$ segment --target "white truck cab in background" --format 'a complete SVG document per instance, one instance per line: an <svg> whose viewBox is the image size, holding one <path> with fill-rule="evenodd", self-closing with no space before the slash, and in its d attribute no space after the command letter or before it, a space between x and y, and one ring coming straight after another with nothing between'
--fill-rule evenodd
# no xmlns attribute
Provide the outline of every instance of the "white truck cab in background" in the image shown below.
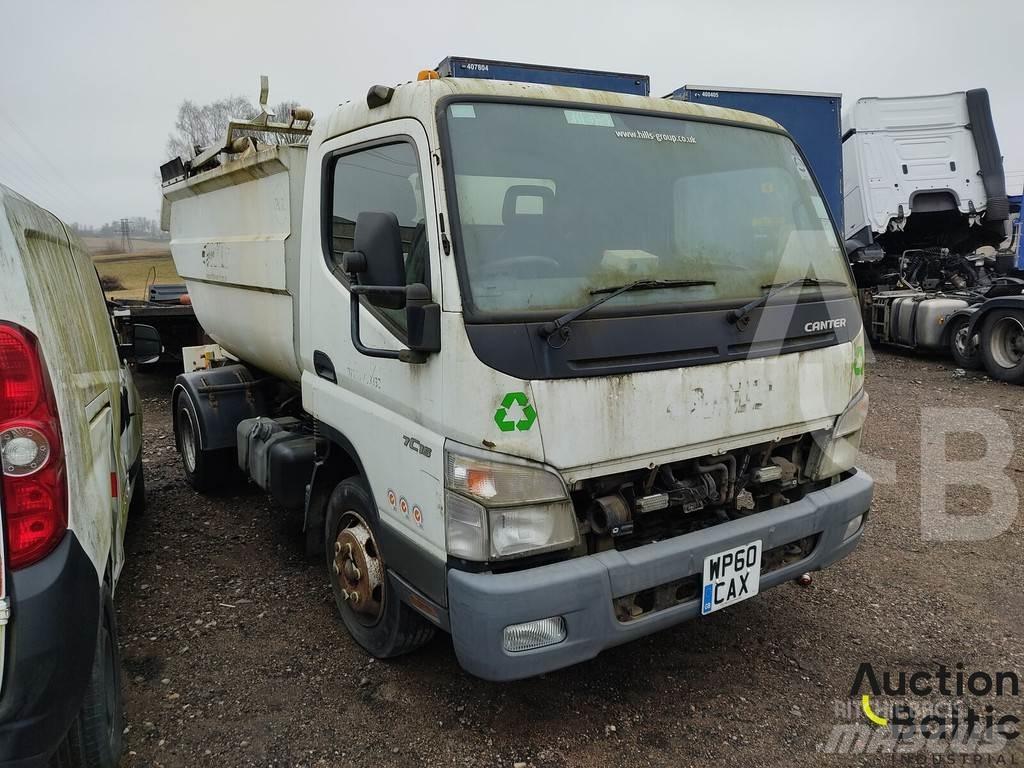
<svg viewBox="0 0 1024 768"><path fill-rule="evenodd" d="M0 521L5 539L0 567L0 765L116 766L120 760L122 727L119 657L113 594L125 557L123 542L129 511L141 512L144 502L141 450L141 415L130 370L120 361L102 289L88 250L57 218L4 186L0 186Z"/></svg>
<svg viewBox="0 0 1024 768"><path fill-rule="evenodd" d="M908 254L948 252L961 257L984 245L997 247L1006 236L1009 207L1002 161L986 89L945 94L886 98L860 98L843 112L843 143L845 235L860 285L876 284L884 280L877 271L896 272L897 260ZM911 283L919 284L927 275L914 275L912 268L903 266Z"/></svg>
<svg viewBox="0 0 1024 768"><path fill-rule="evenodd" d="M755 115L682 102L548 85L437 77L430 73L396 88L377 86L315 123L232 123L224 142L186 163L176 159L163 168L164 214L177 271L187 283L198 319L230 360L177 377L173 397L175 433L186 476L197 489L213 489L235 463L284 506L302 510L310 549L324 553L341 617L354 638L373 655L387 657L414 649L440 628L451 633L459 661L470 673L490 679L523 678L591 658L605 648L725 607L846 556L862 537L873 481L854 466L866 412L861 318L840 240L800 152L776 122ZM271 146L237 135L269 127L297 143Z"/></svg>

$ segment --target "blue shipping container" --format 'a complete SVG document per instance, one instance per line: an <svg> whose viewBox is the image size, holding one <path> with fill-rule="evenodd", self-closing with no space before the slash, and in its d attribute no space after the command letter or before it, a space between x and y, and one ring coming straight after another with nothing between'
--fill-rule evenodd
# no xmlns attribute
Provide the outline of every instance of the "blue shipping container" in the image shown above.
<svg viewBox="0 0 1024 768"><path fill-rule="evenodd" d="M843 183L841 125L841 94L815 93L694 86L685 86L670 94L669 98L747 111L772 118L786 128L802 150L822 190L823 196L842 234L843 230Z"/></svg>
<svg viewBox="0 0 1024 768"><path fill-rule="evenodd" d="M649 76L537 65L450 56L440 62L436 68L441 77L463 77L554 85L648 96L650 92Z"/></svg>

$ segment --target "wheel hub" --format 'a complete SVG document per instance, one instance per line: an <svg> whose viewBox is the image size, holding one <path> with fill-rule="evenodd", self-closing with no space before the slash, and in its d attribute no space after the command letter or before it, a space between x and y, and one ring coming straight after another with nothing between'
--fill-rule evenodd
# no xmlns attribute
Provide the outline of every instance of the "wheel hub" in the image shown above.
<svg viewBox="0 0 1024 768"><path fill-rule="evenodd" d="M345 518L349 524L340 531L334 545L333 569L338 579L341 593L350 608L365 617L372 619L378 619L382 611L384 583L384 568L372 533L364 521L353 514Z"/></svg>

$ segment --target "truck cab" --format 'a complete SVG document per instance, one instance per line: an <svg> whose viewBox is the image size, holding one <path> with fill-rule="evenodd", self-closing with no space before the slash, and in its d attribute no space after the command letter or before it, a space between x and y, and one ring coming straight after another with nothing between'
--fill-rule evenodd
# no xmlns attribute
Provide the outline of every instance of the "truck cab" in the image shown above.
<svg viewBox="0 0 1024 768"><path fill-rule="evenodd" d="M461 665L475 675L500 681L534 675L594 657L603 649L728 606L848 555L863 533L873 482L854 466L867 407L861 319L841 241L804 158L785 131L771 119L705 105L552 85L441 77L427 71L422 79L395 87L376 86L318 122L300 147L237 143L229 134L217 164L188 168L163 188L177 271L186 280L197 316L229 363L179 376L172 405L186 477L197 487L214 487L234 463L284 504L302 510L311 547L323 553L345 626L369 652L383 658L413 649L438 628L450 632Z"/></svg>

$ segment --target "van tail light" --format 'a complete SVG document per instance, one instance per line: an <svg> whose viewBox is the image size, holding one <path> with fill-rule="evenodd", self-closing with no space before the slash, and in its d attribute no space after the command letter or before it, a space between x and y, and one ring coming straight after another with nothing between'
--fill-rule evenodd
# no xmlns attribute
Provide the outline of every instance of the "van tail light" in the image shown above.
<svg viewBox="0 0 1024 768"><path fill-rule="evenodd" d="M13 570L31 565L49 554L61 540L67 528L67 503L66 476L58 410L52 386L37 340L33 334L18 325L0 323L0 482L9 567Z"/></svg>

